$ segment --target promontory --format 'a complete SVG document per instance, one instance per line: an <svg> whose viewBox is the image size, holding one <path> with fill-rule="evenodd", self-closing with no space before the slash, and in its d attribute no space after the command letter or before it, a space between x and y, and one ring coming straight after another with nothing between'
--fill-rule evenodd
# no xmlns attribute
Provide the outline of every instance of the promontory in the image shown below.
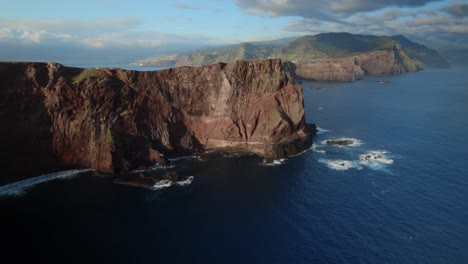
<svg viewBox="0 0 468 264"><path fill-rule="evenodd" d="M0 121L2 125L0 136L2 171L2 182L8 182L70 167L88 167L102 173L117 173L150 166L156 163L167 164L167 157L198 154L209 151L252 153L270 160L296 154L311 146L315 128L305 122L302 88L296 85L282 60L277 59L263 60L246 60L195 67L181 67L158 71L145 72L117 69L84 69L68 67L55 63L13 62L0 62Z"/></svg>

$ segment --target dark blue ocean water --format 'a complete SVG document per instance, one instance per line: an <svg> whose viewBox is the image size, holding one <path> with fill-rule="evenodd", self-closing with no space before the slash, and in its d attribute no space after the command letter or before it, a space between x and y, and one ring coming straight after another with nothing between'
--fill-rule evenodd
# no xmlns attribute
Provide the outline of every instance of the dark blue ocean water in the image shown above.
<svg viewBox="0 0 468 264"><path fill-rule="evenodd" d="M386 78L390 83L381 84L372 79L361 80L353 83L303 83L308 122L315 122L323 130L315 139L315 148L276 166L264 166L261 159L253 157L227 158L220 157L205 161L194 159L177 159L175 169L181 175L194 175L194 180L190 186L152 191L113 184L110 177L82 176L66 180L57 180L36 186L16 196L0 196L2 259L14 256L19 261L32 258L37 262L63 263L278 263L468 263L468 69L449 69L445 70L428 70L418 73ZM322 144L325 139L350 138L361 144L351 147L333 147ZM381 159L367 163L360 161L360 155L373 152L381 155Z"/></svg>

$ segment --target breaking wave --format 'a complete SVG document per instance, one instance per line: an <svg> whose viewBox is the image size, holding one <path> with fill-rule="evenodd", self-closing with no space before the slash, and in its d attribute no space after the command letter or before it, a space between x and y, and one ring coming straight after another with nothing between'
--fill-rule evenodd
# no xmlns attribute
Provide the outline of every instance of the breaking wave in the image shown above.
<svg viewBox="0 0 468 264"><path fill-rule="evenodd" d="M338 170L343 171L343 170L356 169L361 169L358 162L354 161L346 160L333 160L323 159L319 159L319 162L326 164L330 169Z"/></svg>
<svg viewBox="0 0 468 264"><path fill-rule="evenodd" d="M330 131L330 130L325 129L320 127L315 128L317 129L317 133L318 135L323 134Z"/></svg>
<svg viewBox="0 0 468 264"><path fill-rule="evenodd" d="M286 160L287 159L283 158L281 159L276 159L271 162L268 162L264 159L262 163L260 163L260 165L265 166L278 166L284 164Z"/></svg>
<svg viewBox="0 0 468 264"><path fill-rule="evenodd" d="M329 159L319 159L319 162L326 164L330 169L338 170L361 169L365 167L375 170L388 171L386 166L393 164L394 160L390 158L387 151L383 150L375 150L369 151L367 153L359 155L359 160L347 160L337 159L333 160Z"/></svg>
<svg viewBox="0 0 468 264"><path fill-rule="evenodd" d="M378 150L376 151L370 151L366 153L359 156L360 165L361 164L367 166L372 169L377 169L375 170L381 169L387 165L393 164L394 161L386 154L389 152L382 150Z"/></svg>
<svg viewBox="0 0 468 264"><path fill-rule="evenodd" d="M181 186L186 186L191 184L194 178L193 176L189 176L186 180L179 181L174 184Z"/></svg>
<svg viewBox="0 0 468 264"><path fill-rule="evenodd" d="M164 179L159 181L153 185L152 190L160 190L165 188L170 187L174 185L181 186L186 186L191 184L194 178L193 176L188 176L187 179L179 181L174 182L169 180Z"/></svg>
<svg viewBox="0 0 468 264"><path fill-rule="evenodd" d="M93 169L76 169L74 170L70 170L47 174L36 177L5 185L0 187L0 196L7 195L17 194L21 194L24 189L32 187L38 184L50 181L57 179L61 179L70 178L86 172L93 172Z"/></svg>
<svg viewBox="0 0 468 264"><path fill-rule="evenodd" d="M313 151L317 153L324 154L326 154L326 151L318 148L316 144L313 144L311 148L312 150Z"/></svg>

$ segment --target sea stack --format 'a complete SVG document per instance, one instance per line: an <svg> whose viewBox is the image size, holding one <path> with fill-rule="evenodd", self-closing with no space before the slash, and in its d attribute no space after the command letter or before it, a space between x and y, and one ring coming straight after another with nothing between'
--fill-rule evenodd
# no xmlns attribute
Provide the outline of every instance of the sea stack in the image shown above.
<svg viewBox="0 0 468 264"><path fill-rule="evenodd" d="M239 61L196 67L183 67L151 72L144 72L116 69L85 69L66 67L56 63L34 63L22 62L0 63L0 120L3 125L0 138L2 149L3 177L14 174L17 179L74 166L90 167L101 173L116 173L149 166L155 163L166 164L167 157L197 154L209 151L252 153L270 160L296 154L311 146L315 128L305 122L302 88L296 85L280 59Z"/></svg>

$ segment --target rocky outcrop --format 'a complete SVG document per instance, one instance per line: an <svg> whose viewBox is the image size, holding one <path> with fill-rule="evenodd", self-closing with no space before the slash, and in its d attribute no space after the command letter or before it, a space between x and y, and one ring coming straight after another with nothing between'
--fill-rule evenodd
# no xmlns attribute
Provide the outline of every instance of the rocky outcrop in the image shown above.
<svg viewBox="0 0 468 264"><path fill-rule="evenodd" d="M7 169L1 174L30 175L76 165L94 168L97 172L112 173L125 171L158 163L164 165L167 157L193 154L210 150L253 153L268 159L274 159L298 153L311 145L311 135L315 130L305 123L302 87L294 85L292 79L280 60L256 60L216 64L200 67L183 67L153 72L141 72L116 69L82 69L65 67L55 63L0 63L0 122L4 125L1 132L2 162Z"/></svg>
<svg viewBox="0 0 468 264"><path fill-rule="evenodd" d="M367 75L392 75L419 71L423 69L423 64L418 61L411 58L403 51L399 45L395 45L391 50L383 50L367 52L352 56L342 58L320 59L309 60L298 63L296 71L297 76L307 79L322 81L353 81L357 78Z"/></svg>

